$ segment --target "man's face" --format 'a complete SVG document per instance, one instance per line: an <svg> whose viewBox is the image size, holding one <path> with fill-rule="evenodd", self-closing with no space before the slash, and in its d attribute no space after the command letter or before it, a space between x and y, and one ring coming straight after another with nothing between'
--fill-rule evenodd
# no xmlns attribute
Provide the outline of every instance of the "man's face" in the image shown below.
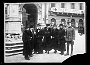
<svg viewBox="0 0 90 65"><path fill-rule="evenodd" d="M30 30L33 30L33 28L30 28Z"/></svg>
<svg viewBox="0 0 90 65"><path fill-rule="evenodd" d="M69 26L71 26L71 23L69 23Z"/></svg>
<svg viewBox="0 0 90 65"><path fill-rule="evenodd" d="M64 24L64 22L61 23Z"/></svg>
<svg viewBox="0 0 90 65"><path fill-rule="evenodd" d="M52 25L54 25L54 22L52 22Z"/></svg>
<svg viewBox="0 0 90 65"><path fill-rule="evenodd" d="M28 30L29 30L29 28L25 29Z"/></svg>

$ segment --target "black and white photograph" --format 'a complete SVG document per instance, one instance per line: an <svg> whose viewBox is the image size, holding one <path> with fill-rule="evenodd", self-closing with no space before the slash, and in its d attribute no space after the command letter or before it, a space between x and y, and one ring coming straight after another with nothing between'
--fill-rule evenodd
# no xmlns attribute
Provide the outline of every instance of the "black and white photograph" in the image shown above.
<svg viewBox="0 0 90 65"><path fill-rule="evenodd" d="M4 63L62 63L72 57L79 54L83 54L82 55L86 53L86 3L84 2L24 2L18 3L18 2L16 3L4 3Z"/></svg>

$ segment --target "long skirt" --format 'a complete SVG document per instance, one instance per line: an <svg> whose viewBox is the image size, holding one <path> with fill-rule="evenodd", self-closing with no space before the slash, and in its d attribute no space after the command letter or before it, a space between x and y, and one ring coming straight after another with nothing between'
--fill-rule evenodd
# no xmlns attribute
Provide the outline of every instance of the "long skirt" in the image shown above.
<svg viewBox="0 0 90 65"><path fill-rule="evenodd" d="M45 42L45 49L46 51L50 51L52 49L52 45L50 40L49 40Z"/></svg>
<svg viewBox="0 0 90 65"><path fill-rule="evenodd" d="M42 38L38 39L37 40L37 47L38 45L37 49L38 47L38 52L41 53L43 52L43 47L42 42Z"/></svg>
<svg viewBox="0 0 90 65"><path fill-rule="evenodd" d="M52 49L58 50L58 39L57 38L53 38L52 41Z"/></svg>
<svg viewBox="0 0 90 65"><path fill-rule="evenodd" d="M60 51L66 51L65 44L65 39L61 39L59 40L58 49Z"/></svg>

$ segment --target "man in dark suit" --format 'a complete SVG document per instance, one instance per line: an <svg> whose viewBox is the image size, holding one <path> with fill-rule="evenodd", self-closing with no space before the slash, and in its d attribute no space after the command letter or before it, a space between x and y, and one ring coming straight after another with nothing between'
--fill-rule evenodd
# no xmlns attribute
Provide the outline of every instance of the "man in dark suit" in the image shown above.
<svg viewBox="0 0 90 65"><path fill-rule="evenodd" d="M29 28L26 28L24 32L23 33L23 38L22 36L23 42L23 55L24 55L26 60L31 60L28 58L32 55L33 43L33 38L32 33Z"/></svg>
<svg viewBox="0 0 90 65"><path fill-rule="evenodd" d="M47 24L47 28L46 28L44 33L44 37L45 43L44 41L45 45L44 44L45 48L46 53L48 50L48 55L50 50L51 50L51 32L49 31L51 31L49 27L48 26Z"/></svg>

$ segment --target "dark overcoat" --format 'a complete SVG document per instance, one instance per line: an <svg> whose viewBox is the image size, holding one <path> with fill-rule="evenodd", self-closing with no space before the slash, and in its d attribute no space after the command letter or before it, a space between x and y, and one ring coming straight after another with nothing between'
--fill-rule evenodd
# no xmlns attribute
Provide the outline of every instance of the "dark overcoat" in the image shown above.
<svg viewBox="0 0 90 65"><path fill-rule="evenodd" d="M31 55L32 54L33 46L33 39L32 32L28 30L29 31L25 30L23 34L22 41L23 39L23 55Z"/></svg>
<svg viewBox="0 0 90 65"><path fill-rule="evenodd" d="M51 50L51 29L49 28L50 29L45 29L44 36L44 42L45 44L44 45L46 50L49 50L47 51Z"/></svg>
<svg viewBox="0 0 90 65"><path fill-rule="evenodd" d="M60 28L58 34L58 50L61 51L65 51L65 44L66 40L65 42L65 36L64 38L65 34L65 30L62 28Z"/></svg>
<svg viewBox="0 0 90 65"><path fill-rule="evenodd" d="M53 29L52 32L52 48L57 50L58 48L58 29Z"/></svg>

